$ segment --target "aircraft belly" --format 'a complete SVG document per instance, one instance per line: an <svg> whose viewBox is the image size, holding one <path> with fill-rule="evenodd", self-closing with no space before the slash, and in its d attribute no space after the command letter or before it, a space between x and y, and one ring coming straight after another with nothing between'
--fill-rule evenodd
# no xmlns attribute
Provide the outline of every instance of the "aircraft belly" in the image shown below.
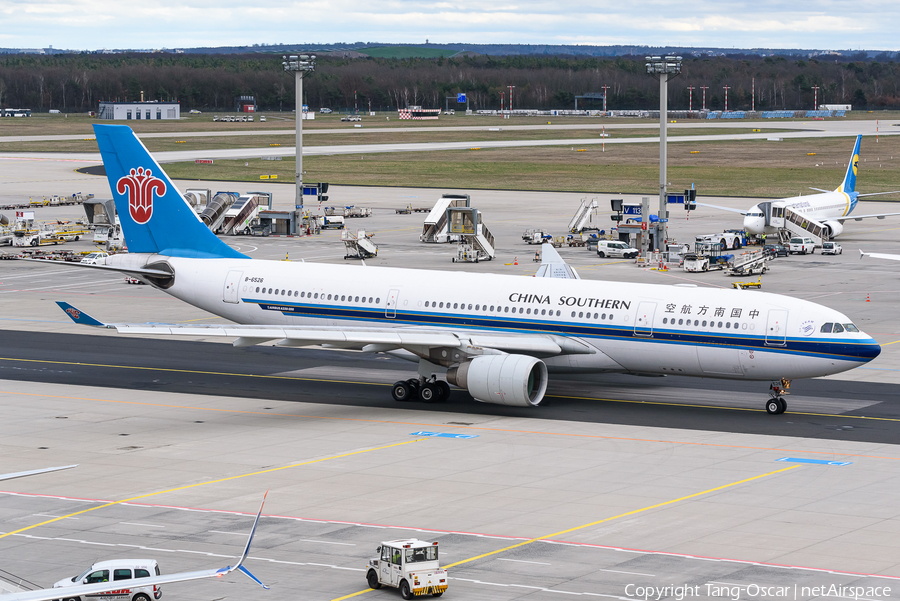
<svg viewBox="0 0 900 601"><path fill-rule="evenodd" d="M673 345L646 338L639 339L613 341L603 345L603 350L618 362L628 371L639 373L652 373L676 375L701 375L701 371L696 351L689 345Z"/></svg>

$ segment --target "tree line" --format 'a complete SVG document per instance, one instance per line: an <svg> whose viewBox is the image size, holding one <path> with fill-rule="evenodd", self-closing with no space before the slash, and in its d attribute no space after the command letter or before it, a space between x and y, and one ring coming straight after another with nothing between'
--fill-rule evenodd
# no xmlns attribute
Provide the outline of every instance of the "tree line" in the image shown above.
<svg viewBox="0 0 900 601"><path fill-rule="evenodd" d="M500 109L501 95L507 108L512 88L514 108L573 109L576 95L607 92L607 109L658 109L658 80L646 74L644 57L498 56L470 55L431 59L344 58L319 55L315 72L304 79L304 98L311 108L394 110L411 105L439 108L464 108L455 103L457 93L466 92L470 109ZM233 111L235 96L254 95L260 110L292 110L295 91L293 74L282 71L281 56L258 54L247 55L134 53L120 54L0 55L0 107L27 108L37 111L83 112L97 110L99 101L129 101L144 100L179 101L183 109ZM900 64L886 60L838 57L802 58L740 56L684 58L682 74L669 82L669 110L700 109L705 86L707 109L723 110L726 85L729 110L800 110L813 108L815 96L820 104L852 104L854 109L900 108ZM578 108L603 108L599 100L580 99Z"/></svg>

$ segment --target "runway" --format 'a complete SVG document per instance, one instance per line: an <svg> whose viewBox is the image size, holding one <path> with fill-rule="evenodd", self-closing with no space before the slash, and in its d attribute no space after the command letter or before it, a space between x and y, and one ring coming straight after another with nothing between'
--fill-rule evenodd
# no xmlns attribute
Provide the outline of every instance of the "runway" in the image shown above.
<svg viewBox="0 0 900 601"><path fill-rule="evenodd" d="M672 377L650 378L614 374L575 376L552 375L547 398L538 408L517 408L477 403L463 391L456 391L448 402L431 404L416 402L398 404L390 397L389 387L394 381L415 377L415 364L386 356L344 351L258 347L236 349L226 344L164 340L145 340L131 337L58 334L0 330L0 379L160 392L341 405L349 407L413 409L436 414L432 421L441 421L443 412L481 415L676 428L894 444L900 444L900 385L809 380L798 383L789 399L789 414L777 417L766 414L762 405L767 397L767 383Z"/></svg>

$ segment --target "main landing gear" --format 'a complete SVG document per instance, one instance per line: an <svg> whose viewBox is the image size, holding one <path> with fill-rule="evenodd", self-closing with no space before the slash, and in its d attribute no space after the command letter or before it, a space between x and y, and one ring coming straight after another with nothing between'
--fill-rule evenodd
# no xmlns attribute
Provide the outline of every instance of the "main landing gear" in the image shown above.
<svg viewBox="0 0 900 601"><path fill-rule="evenodd" d="M447 400L450 394L450 385L446 382L433 377L429 379L419 378L413 378L408 380L395 382L391 391L393 397L395 401L408 401L419 400L423 402L441 402Z"/></svg>
<svg viewBox="0 0 900 601"><path fill-rule="evenodd" d="M772 415L783 414L787 408L787 403L782 395L788 395L791 381L783 378L778 382L773 382L770 386L770 398L766 403L766 412Z"/></svg>

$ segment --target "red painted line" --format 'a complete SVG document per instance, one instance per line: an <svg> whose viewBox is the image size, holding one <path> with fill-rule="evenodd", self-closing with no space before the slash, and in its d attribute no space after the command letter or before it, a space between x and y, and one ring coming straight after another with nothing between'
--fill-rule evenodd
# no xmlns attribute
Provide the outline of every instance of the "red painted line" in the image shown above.
<svg viewBox="0 0 900 601"><path fill-rule="evenodd" d="M634 553L686 558L707 561L715 561L787 569L793 569L833 574L900 580L900 576L859 572L748 560L660 551L549 539L544 539L537 541L549 544L575 546ZM285 519L305 522L334 524L446 534L456 534L486 538L509 540L530 540L534 537L521 537L498 535L464 531L421 528L339 520L331 520L269 514L262 514L268 518ZM248 512L144 503L121 503L121 505L223 514L247 516L254 516L253 512ZM20 492L0 491L0 494L28 497L43 498L99 503L108 503L112 501Z"/></svg>

